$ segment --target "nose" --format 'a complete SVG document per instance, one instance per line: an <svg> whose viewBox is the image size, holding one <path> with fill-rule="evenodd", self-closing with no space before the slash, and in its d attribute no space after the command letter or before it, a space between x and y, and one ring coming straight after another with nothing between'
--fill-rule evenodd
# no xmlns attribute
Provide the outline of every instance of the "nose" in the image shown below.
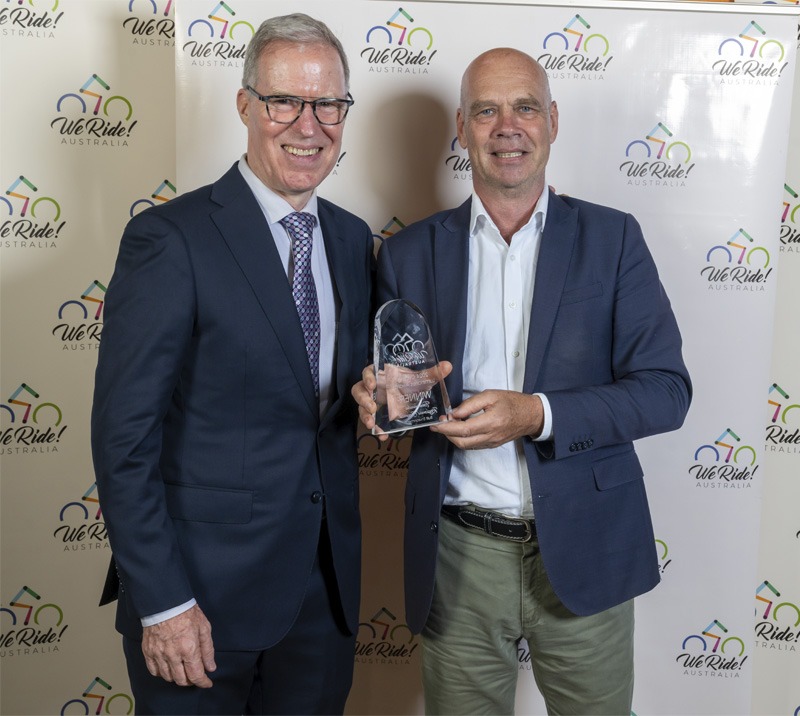
<svg viewBox="0 0 800 716"><path fill-rule="evenodd" d="M297 128L305 135L309 136L316 132L318 122L313 112L313 108L310 103L306 103L303 108L299 116L294 123Z"/></svg>
<svg viewBox="0 0 800 716"><path fill-rule="evenodd" d="M498 110L495 130L495 134L499 136L517 136L520 132L517 115L512 107L502 107Z"/></svg>

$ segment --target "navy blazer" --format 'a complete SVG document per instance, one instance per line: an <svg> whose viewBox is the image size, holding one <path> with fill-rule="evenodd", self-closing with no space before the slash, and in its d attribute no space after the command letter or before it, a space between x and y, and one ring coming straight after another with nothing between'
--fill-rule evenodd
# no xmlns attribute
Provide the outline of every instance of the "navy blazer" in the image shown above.
<svg viewBox="0 0 800 716"><path fill-rule="evenodd" d="M211 624L217 650L260 650L276 643L290 626L301 604L316 551L324 506L342 604L350 630L357 630L360 582L360 527L356 436L357 414L350 392L368 358L373 260L371 231L362 220L322 199L318 201L320 223L335 287L340 300L333 402L320 420L302 332L287 278L264 215L236 165L216 182L135 216L126 227L107 295L92 414L92 448L101 505L121 582L116 627L128 637L141 638L140 617L161 612L195 597Z"/></svg>
<svg viewBox="0 0 800 716"><path fill-rule="evenodd" d="M681 426L689 406L692 386L681 355L681 340L676 321L637 222L630 214L551 193L535 276L523 391L545 393L553 411L553 440L544 442L524 441L541 556L552 586L563 604L577 615L595 614L651 589L659 580L658 562L641 467L631 441ZM409 299L427 315L439 358L451 361L455 368L446 381L453 406L462 402L462 363L465 347L468 280L470 200L460 206L412 225L383 243L378 259L377 305L394 298ZM414 433L406 488L405 561L406 618L412 630L419 633L426 621L432 596L440 513L452 462L453 443L423 428Z"/></svg>

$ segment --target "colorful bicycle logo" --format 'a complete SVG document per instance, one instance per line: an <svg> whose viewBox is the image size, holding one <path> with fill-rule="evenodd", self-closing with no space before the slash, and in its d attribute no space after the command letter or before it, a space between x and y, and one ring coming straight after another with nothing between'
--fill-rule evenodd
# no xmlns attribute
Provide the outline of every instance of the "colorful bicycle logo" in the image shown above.
<svg viewBox="0 0 800 716"><path fill-rule="evenodd" d="M57 111L61 112L62 104L68 99L75 99L79 104L84 115L88 110L87 103L82 96L97 98L92 112L95 116L99 114L101 106L105 115L109 116L109 106L114 102L120 102L124 104L127 109L127 113L125 117L126 121L130 119L132 115L132 104L127 98L121 95L114 95L103 101L104 96L101 91L95 91L94 85L99 85L100 90L110 91L110 85L96 74L92 74L78 91L78 93L67 93L61 96L57 102Z"/></svg>
<svg viewBox="0 0 800 716"><path fill-rule="evenodd" d="M378 450L382 450L388 453L394 452L399 454L401 446L401 441L406 440L411 440L412 436L410 433L395 433L390 435L387 440L381 441L377 436L367 432L360 435L357 441L357 445L360 449L362 443L366 440L374 442L374 448Z"/></svg>
<svg viewBox="0 0 800 716"><path fill-rule="evenodd" d="M395 623L398 618L388 610L382 607L368 622L363 622L359 623L359 633L363 626L371 635L372 639L379 639L385 641L387 637L393 641L397 641L395 634L406 632L408 637L407 642L403 634L403 643L413 644L415 636L408 625L404 623ZM384 627L379 637L378 631L375 627ZM380 621L387 616L391 621Z"/></svg>
<svg viewBox="0 0 800 716"><path fill-rule="evenodd" d="M783 201L783 212L780 220L785 223L788 216L792 223L796 223L796 215L800 207L800 203L796 204L790 211L791 205L791 201ZM799 198L798 193L793 190L788 184L784 184L785 191L789 194L792 199L796 200Z"/></svg>
<svg viewBox="0 0 800 716"><path fill-rule="evenodd" d="M780 55L777 60L778 62L782 61L785 55L785 50L783 44L776 40L772 39L761 42L759 36L764 37L767 33L759 24L751 20L738 36L738 38L729 37L722 41L718 49L718 54L723 55L723 48L730 43L739 49L739 56L744 56L746 49L744 45L740 40L751 43L749 56L753 59L758 48L758 56L763 59L765 50L771 45L775 45L779 48Z"/></svg>
<svg viewBox="0 0 800 716"><path fill-rule="evenodd" d="M582 50L587 53L589 52L588 44L595 40L602 41L604 45L603 56L607 55L610 49L610 45L608 40L604 35L597 33L586 35L584 30L588 30L592 27L580 14L576 14L567 24L563 29L563 32L552 32L547 35L543 42L543 47L548 50L548 43L555 38L559 38L564 44L564 50L570 50L570 40L567 35L571 35L577 38L573 50L577 52Z"/></svg>
<svg viewBox="0 0 800 716"><path fill-rule="evenodd" d="M62 707L60 712L61 716L65 716L69 707L74 704L79 705L84 709L80 712L70 710L69 714L82 714L86 716L90 713L90 707L88 702L82 699L97 699L97 705L94 714L98 715L102 713L103 705L105 704L105 714L119 713L130 714L133 712L134 704L132 698L123 692L119 692L110 696L102 693L93 693L93 689L98 685L110 692L112 686L98 676L94 678L86 689L82 693L82 698L69 700ZM126 706L122 706L128 710L120 711L117 709L112 713L111 706L117 699L121 699Z"/></svg>
<svg viewBox="0 0 800 716"><path fill-rule="evenodd" d="M144 1L149 2L152 7L153 14L157 14L159 9L155 0L146 0ZM173 0L168 0L165 9L163 13L164 16L168 16L172 6ZM133 12L133 8L135 0L130 0L128 7L129 12Z"/></svg>
<svg viewBox="0 0 800 716"><path fill-rule="evenodd" d="M23 407L25 409L21 422L25 425L30 417L33 422L38 424L38 414L44 408L52 409L56 413L57 419L54 425L59 425L62 420L62 411L56 404L49 402L40 403L34 408L32 403L19 398L25 398L29 396L38 400L40 396L37 392L25 383L22 383L12 394L8 401L9 404ZM11 423L15 423L17 415L12 407L6 404L0 404L0 409L5 409L9 414L11 418Z"/></svg>
<svg viewBox="0 0 800 716"><path fill-rule="evenodd" d="M732 247L736 249L740 249L739 255L736 261L737 265L741 265L744 260L750 266L752 257L757 253L763 253L764 257L764 261L763 268L768 268L770 261L770 255L767 249L760 246L756 246L748 250L748 244L738 243L744 239L753 244L754 240L743 228L739 228L735 234L727 241L725 246L721 245L714 246L707 252L706 261L710 263L712 254L716 251L721 251L727 258L727 262L730 263L734 260L733 254L728 247Z"/></svg>
<svg viewBox="0 0 800 716"><path fill-rule="evenodd" d="M399 16L403 16L408 23L413 23L414 19L402 8L398 8L398 10L387 20L385 25L378 25L374 26L367 31L366 37L366 41L371 43L371 37L374 32L379 31L385 33L388 44L395 44L401 47L404 43L413 48L412 37L418 33L421 33L427 37L427 45L425 49L430 50L433 44L433 37L431 31L424 27L415 27L409 31L408 26L396 22ZM399 36L396 43L392 30L387 28L393 28L400 31Z"/></svg>
<svg viewBox="0 0 800 716"><path fill-rule="evenodd" d="M61 509L59 513L59 521L64 522L65 514L69 508L78 508L83 515L84 520L89 520L89 510L83 502L93 503L97 505L97 510L94 517L95 520L99 520L102 514L99 498L97 496L97 486L94 482L81 498L82 502L73 501L65 504Z"/></svg>
<svg viewBox="0 0 800 716"><path fill-rule="evenodd" d="M772 398L768 399L768 404L775 407L771 420L772 423L776 423L779 415L782 423L786 424L787 420L786 417L790 410L800 408L800 404L791 404L789 405L781 411L783 404ZM769 387L768 395L772 395L774 393L778 393L784 400L788 401L790 396L776 383L774 383Z"/></svg>
<svg viewBox="0 0 800 716"><path fill-rule="evenodd" d="M778 621L778 612L785 607L791 608L796 616L793 626L796 627L800 625L800 608L796 605L787 601L781 602L773 607L774 601L769 595L770 591L774 597L780 598L781 594L769 581L765 580L761 584L756 590L755 599L760 602L764 603L766 606L761 616L763 620L768 620L771 612L773 621ZM763 590L768 590L766 596L762 596ZM760 607L756 604L756 616Z"/></svg>
<svg viewBox="0 0 800 716"><path fill-rule="evenodd" d="M27 604L27 599L31 597L35 600L41 600L41 596L27 586L23 586L16 595L9 603L10 607L20 610L25 610L25 616L22 622L23 626L27 626L33 617L33 621L37 626L41 625L40 620L40 615L47 610L51 610L56 612L58 616L58 620L54 626L60 626L63 620L63 612L61 608L55 604L51 603L42 604L37 607L35 603ZM11 616L12 626L16 626L18 620L17 613L6 607L0 607L0 613L6 612ZM26 601L19 601L24 598Z"/></svg>
<svg viewBox="0 0 800 716"><path fill-rule="evenodd" d="M94 316L95 321L99 319L104 303L104 296L108 288L95 279L80 296L81 300L97 304ZM82 312L84 321L88 318L89 313L85 304L75 299L66 301L59 307L58 314L58 318L62 319L65 308L69 306L77 306Z"/></svg>
<svg viewBox="0 0 800 716"><path fill-rule="evenodd" d="M733 459L734 464L739 464L740 453L749 453L752 457L750 463L751 467L756 462L756 452L753 447L744 444L736 449L736 444L742 440L728 427L712 445L708 444L700 446L695 452L694 459L698 460L701 453L705 450L711 451L714 455L716 463L720 461L721 457L719 448L728 449L724 459L724 463L728 463ZM725 442L731 438L733 438L733 442Z"/></svg>
<svg viewBox="0 0 800 716"><path fill-rule="evenodd" d="M383 242L384 239L392 236L406 226L402 221L395 216L394 216L380 229L380 233L372 233L373 238L379 242Z"/></svg>
<svg viewBox="0 0 800 716"><path fill-rule="evenodd" d="M251 36L256 32L253 25L245 20L241 20L231 23L229 18L222 15L221 11L224 10L231 16L235 16L236 12L225 2L218 2L212 11L208 14L208 20L204 19L197 19L190 23L187 33L191 37L196 30L194 29L198 26L207 28L211 38L215 37L215 27L210 20L217 24L220 39L224 39L227 33L229 38L233 41L236 28L243 25L249 28Z"/></svg>
<svg viewBox="0 0 800 716"><path fill-rule="evenodd" d="M145 209L156 205L154 200L164 203L170 200L177 192L176 186L166 178L151 195L150 199L139 199L132 204L129 213L132 218L137 211L137 207L141 206ZM163 191L168 188L172 192L173 196L164 196Z"/></svg>
<svg viewBox="0 0 800 716"><path fill-rule="evenodd" d="M21 192L26 187L32 192L38 192L38 187L21 174L9 187L4 194L23 201L20 213L20 217L25 217L30 206L30 213L32 217L37 218L36 213L37 208L41 203L51 204L55 209L54 222L59 220L61 213L61 208L58 202L54 198L47 196L42 196L35 199L31 202L32 196ZM13 217L14 211L14 207L11 201L1 196L0 200L7 206L9 215ZM20 190L20 185L24 186Z"/></svg>
<svg viewBox="0 0 800 716"><path fill-rule="evenodd" d="M713 646L710 652L715 653L719 650L723 655L731 643L739 644L739 657L745 652L745 645L742 639L738 637L732 636L726 638L711 630L718 628L722 630L723 634L728 634L728 629L719 621L715 619L699 634L688 635L682 642L682 648L686 649L688 643L693 640L698 640L702 646L702 651L707 651L709 644L704 637L708 637L709 641L713 640Z"/></svg>
<svg viewBox="0 0 800 716"><path fill-rule="evenodd" d="M638 145L643 146L647 154L647 158L651 158L653 151L649 142L658 147L657 159L661 159L663 154L667 160L671 158L670 154L676 147L680 147L685 151L686 155L684 161L688 163L691 158L691 149L687 143L680 141L675 141L670 143L659 135L662 131L667 137L672 137L673 133L668 127L659 121L656 126L645 136L645 140L638 139L630 142L626 148L626 157L630 157L632 149Z"/></svg>
<svg viewBox="0 0 800 716"><path fill-rule="evenodd" d="M51 12L55 11L58 8L60 0L54 0L54 4L50 9ZM34 0L28 0L28 3L32 6L39 3L35 3ZM22 5L24 0L17 0L17 5ZM11 0L6 0L6 2L11 2Z"/></svg>

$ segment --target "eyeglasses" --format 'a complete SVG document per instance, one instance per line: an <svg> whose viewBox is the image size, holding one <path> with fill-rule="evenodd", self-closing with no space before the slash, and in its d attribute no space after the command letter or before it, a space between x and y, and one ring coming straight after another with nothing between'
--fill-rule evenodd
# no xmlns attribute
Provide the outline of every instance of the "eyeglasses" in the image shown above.
<svg viewBox="0 0 800 716"><path fill-rule="evenodd" d="M326 98L320 98L309 100L294 96L282 95L275 95L261 96L251 85L246 85L246 89L265 104L268 115L272 121L282 124L291 124L299 118L307 104L311 106L314 116L321 125L336 125L342 123L354 101L348 92L348 99Z"/></svg>

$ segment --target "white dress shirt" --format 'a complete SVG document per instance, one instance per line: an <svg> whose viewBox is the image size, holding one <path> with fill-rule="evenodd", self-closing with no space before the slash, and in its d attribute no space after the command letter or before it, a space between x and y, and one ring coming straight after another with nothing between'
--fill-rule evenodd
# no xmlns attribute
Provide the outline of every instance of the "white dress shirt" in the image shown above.
<svg viewBox="0 0 800 716"><path fill-rule="evenodd" d="M470 223L466 343L462 368L464 399L488 389L522 391L526 362L526 351L537 261L548 204L548 192L545 188L527 224L513 235L510 244L506 243L477 195L473 191ZM494 448L481 450L455 450L445 504L471 504L508 515L531 517L533 512L529 477L521 439ZM539 394L545 410L545 423L539 440L550 439L552 430L551 411L545 396Z"/></svg>

